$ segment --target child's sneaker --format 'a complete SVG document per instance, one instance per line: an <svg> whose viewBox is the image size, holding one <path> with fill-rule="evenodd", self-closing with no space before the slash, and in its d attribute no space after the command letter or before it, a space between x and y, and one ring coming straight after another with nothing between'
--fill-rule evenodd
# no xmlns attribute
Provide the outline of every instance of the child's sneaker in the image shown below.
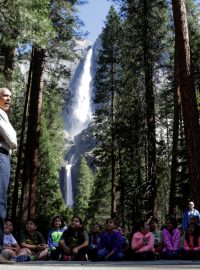
<svg viewBox="0 0 200 270"><path fill-rule="evenodd" d="M31 259L31 257L26 255L20 255L15 257L17 263L18 262L24 262L32 260Z"/></svg>
<svg viewBox="0 0 200 270"><path fill-rule="evenodd" d="M71 256L63 255L63 261L71 261Z"/></svg>
<svg viewBox="0 0 200 270"><path fill-rule="evenodd" d="M88 255L86 253L84 256L83 254L82 261L88 261Z"/></svg>
<svg viewBox="0 0 200 270"><path fill-rule="evenodd" d="M36 256L32 255L30 257L31 262L32 261L36 261L37 260Z"/></svg>

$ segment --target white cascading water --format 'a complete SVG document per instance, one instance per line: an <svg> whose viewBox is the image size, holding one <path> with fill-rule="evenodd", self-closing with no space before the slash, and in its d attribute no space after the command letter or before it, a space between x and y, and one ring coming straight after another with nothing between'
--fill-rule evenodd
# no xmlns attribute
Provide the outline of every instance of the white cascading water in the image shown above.
<svg viewBox="0 0 200 270"><path fill-rule="evenodd" d="M75 92L74 103L73 102L71 125L70 135L73 137L78 134L87 127L89 123L91 120L92 115L91 104L91 86L90 86L92 78L91 72L90 67L91 69L92 49L93 48L90 48L87 53L83 66L83 70L77 88Z"/></svg>
<svg viewBox="0 0 200 270"><path fill-rule="evenodd" d="M87 53L83 66L83 70L81 76L81 77L77 86L77 89L75 89L75 93L72 111L71 118L71 128L69 131L71 137L74 137L87 127L90 122L92 117L91 100L91 83L92 77L91 72L91 68L92 52L93 52L92 48L90 48ZM74 155L73 155L70 160L68 164L66 166L66 177L65 181L66 185L66 192L67 192L65 201L66 205L70 206L71 208L73 205L73 196L72 181L72 177L71 173L74 160Z"/></svg>
<svg viewBox="0 0 200 270"><path fill-rule="evenodd" d="M74 159L74 155L73 155L70 160L69 164L66 165L66 179L65 183L66 187L65 190L66 188L66 193L65 204L71 207L73 206L73 193L72 182L71 171L73 164Z"/></svg>
<svg viewBox="0 0 200 270"><path fill-rule="evenodd" d="M66 205L71 206L73 205L72 186L71 171L72 164L67 164L66 167L66 179L67 177L66 186L67 195L66 198Z"/></svg>

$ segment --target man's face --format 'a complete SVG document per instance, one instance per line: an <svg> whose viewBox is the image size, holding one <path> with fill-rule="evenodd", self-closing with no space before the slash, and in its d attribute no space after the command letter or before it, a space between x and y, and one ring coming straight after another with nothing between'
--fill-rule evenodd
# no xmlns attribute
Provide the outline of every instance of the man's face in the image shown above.
<svg viewBox="0 0 200 270"><path fill-rule="evenodd" d="M1 93L0 91L0 108L4 110L5 112L9 111L10 106L11 102L11 94L10 90L5 88Z"/></svg>
<svg viewBox="0 0 200 270"><path fill-rule="evenodd" d="M194 203L193 202L189 202L189 209L193 209L194 207Z"/></svg>

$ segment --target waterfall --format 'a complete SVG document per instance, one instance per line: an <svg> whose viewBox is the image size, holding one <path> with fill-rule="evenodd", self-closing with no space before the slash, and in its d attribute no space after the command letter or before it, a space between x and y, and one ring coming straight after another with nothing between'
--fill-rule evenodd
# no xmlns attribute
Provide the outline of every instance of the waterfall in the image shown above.
<svg viewBox="0 0 200 270"><path fill-rule="evenodd" d="M72 103L72 110L70 116L70 124L69 133L72 138L78 134L87 127L90 122L92 118L91 99L91 83L92 79L91 70L92 55L93 49L89 48L83 64L82 73L81 71L80 77L73 92L74 99ZM72 155L66 166L65 182L66 188L65 201L66 205L73 207L73 191L72 170L74 161L75 157L76 156Z"/></svg>
<svg viewBox="0 0 200 270"><path fill-rule="evenodd" d="M72 155L68 164L66 164L65 171L66 172L65 175L65 204L71 207L73 206L73 195L72 178L72 168L74 160L74 155Z"/></svg>
<svg viewBox="0 0 200 270"><path fill-rule="evenodd" d="M72 191L73 193L72 188L71 174L71 170L72 164L67 164L66 167L66 194L67 192L66 197L66 202L65 200L66 205L71 206L73 206L73 200Z"/></svg>
<svg viewBox="0 0 200 270"><path fill-rule="evenodd" d="M90 67L91 69L91 62L93 49L91 48L90 48L87 53L83 66L83 69L81 74L80 79L77 84L76 89L74 89L75 94L73 104L70 123L71 121L71 127L69 131L70 135L73 137L78 134L84 129L87 128L87 127L90 122L92 117L91 102L91 86L90 86L92 78L91 72Z"/></svg>

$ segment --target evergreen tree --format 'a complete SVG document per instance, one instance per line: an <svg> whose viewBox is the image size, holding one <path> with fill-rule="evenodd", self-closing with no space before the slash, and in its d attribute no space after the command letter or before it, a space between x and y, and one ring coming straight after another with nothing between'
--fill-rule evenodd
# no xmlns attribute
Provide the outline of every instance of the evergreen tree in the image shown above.
<svg viewBox="0 0 200 270"><path fill-rule="evenodd" d="M136 206L132 206L133 213L129 215L129 219L136 216L140 219L142 211L144 215L152 213L156 213L157 182L156 167L156 142L155 123L156 106L155 108L156 97L155 93L160 90L158 83L159 75L166 64L164 55L168 54L168 49L166 45L166 32L168 21L168 12L167 7L164 1L123 1L122 8L122 15L124 18L124 39L122 43L122 55L121 59L122 67L122 93L119 99L121 106L116 106L119 108L118 113L121 116L120 123L124 123L126 127L121 124L121 135L125 137L122 141L127 140L127 149L124 149L124 160L130 159L130 163L124 164L128 175L124 179L130 179L127 185L133 198L129 197L127 204L135 203L136 193L140 197L136 203ZM131 132L130 139L126 133ZM159 20L159 28L156 26ZM125 148L122 144L121 149ZM127 131L125 134L125 127ZM133 176L131 181L131 175Z"/></svg>
<svg viewBox="0 0 200 270"><path fill-rule="evenodd" d="M101 155L104 156L105 149L107 153L107 165L108 173L111 183L111 216L114 216L116 213L117 197L116 186L117 188L116 171L117 164L116 145L116 138L115 134L116 124L116 97L119 90L120 73L119 56L121 25L120 18L112 5L111 7L106 20L105 27L103 30L101 37L102 44L102 48L99 52L99 54L97 62L98 66L95 78L95 87L96 89L94 102L99 104L98 108L95 113L95 120L98 126L97 137L102 151Z"/></svg>
<svg viewBox="0 0 200 270"><path fill-rule="evenodd" d="M89 201L91 195L93 183L94 183L94 177L93 173L87 164L86 158L82 157L80 162L80 166L78 176L76 192L75 198L74 213L84 219L85 219L85 216L88 209Z"/></svg>
<svg viewBox="0 0 200 270"><path fill-rule="evenodd" d="M18 20L17 25L19 30L17 39L11 42L17 47L19 41L22 43L29 43L28 47L32 45L38 45L37 49L41 49L42 47L46 47L48 51L48 56L55 57L61 56L61 50L64 58L64 46L65 48L65 58L73 60L69 52L70 42L73 32L73 28L76 20L75 18L73 4L68 1L60 1L55 4L54 1L45 1L35 1L33 4L28 1L21 3L21 1L15 1L16 9L12 7L18 14ZM24 140L27 138L26 133L24 133L21 139L21 155L18 159L19 164L18 169L19 173L17 175L15 180L14 197L12 207L12 212L15 217L18 212L17 206L19 206L18 200L19 188L24 189L24 183L21 185L20 177L21 173L21 166L24 165ZM39 170L41 162L41 158L38 157L38 168L33 176L37 177L37 181L33 181L34 183L35 190L40 191L40 194L35 193L35 198L36 198L42 194L42 188L40 189L42 179L40 179ZM58 80L62 77L69 77L69 72L66 68L62 69L60 64L59 72L55 72L55 68L48 69L48 78L50 78L51 74L55 74ZM30 85L28 82L27 91L27 98L25 106L29 108L29 91L31 83L36 82L32 78L32 73L30 77ZM47 123L51 119L54 123L53 105L50 112L45 115ZM25 121L22 129L25 132L28 125L27 110L24 110ZM31 207L34 213L37 213L36 205L37 199L28 199L25 203L32 201L35 207ZM56 139L57 134L61 134L60 130L62 128L61 125L57 131L52 135L52 139ZM62 92L59 97L61 105L63 103L64 93ZM3 40L11 40L7 33L5 31ZM50 88L46 91L46 95L51 95L52 89ZM54 181L57 182L58 172L54 173ZM62 155L63 152L57 153L57 147L53 155ZM31 160L31 155L28 155L30 162L37 160L35 158ZM25 55L21 47L18 53ZM27 54L29 59L30 57L30 47ZM39 140L39 136L33 136L34 139ZM20 10L18 10L18 5L22 4ZM46 176L48 179L48 172L46 169ZM26 16L20 17L23 12ZM60 159L58 166L59 167L61 163ZM29 126L33 126L33 121ZM63 22L59 24L59 20ZM57 44L57 52L56 48L55 44ZM39 135L39 127L37 135ZM28 143L32 143L30 139ZM24 215L24 219L26 219L26 215ZM28 166L25 167L27 171ZM39 104L41 104L41 98ZM40 133L42 137L44 135ZM9 191L12 193L12 189ZM4 25L6 28L7 24ZM52 118L47 119L48 117ZM31 66L30 70L32 70ZM61 139L60 143L62 143ZM42 149L40 149L41 153Z"/></svg>

